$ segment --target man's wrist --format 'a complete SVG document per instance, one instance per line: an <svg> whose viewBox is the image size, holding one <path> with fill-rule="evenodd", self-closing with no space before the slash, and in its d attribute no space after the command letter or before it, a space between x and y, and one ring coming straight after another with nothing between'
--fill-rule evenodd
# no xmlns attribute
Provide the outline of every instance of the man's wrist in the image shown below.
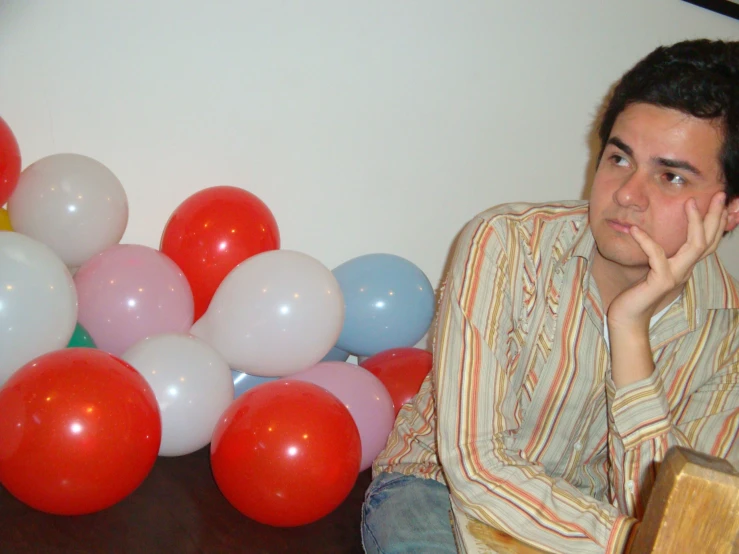
<svg viewBox="0 0 739 554"><path fill-rule="evenodd" d="M609 331L611 354L611 367L612 379L617 389L647 378L654 372L654 366L649 338L648 325L644 329L637 325L627 326L613 325L609 325Z"/></svg>

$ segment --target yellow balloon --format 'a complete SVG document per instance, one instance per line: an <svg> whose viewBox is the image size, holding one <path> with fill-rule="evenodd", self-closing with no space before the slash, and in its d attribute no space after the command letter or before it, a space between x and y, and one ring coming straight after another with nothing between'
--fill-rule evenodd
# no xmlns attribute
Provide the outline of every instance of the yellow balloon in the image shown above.
<svg viewBox="0 0 739 554"><path fill-rule="evenodd" d="M0 208L0 231L13 231L10 220L9 215L7 210L3 208Z"/></svg>

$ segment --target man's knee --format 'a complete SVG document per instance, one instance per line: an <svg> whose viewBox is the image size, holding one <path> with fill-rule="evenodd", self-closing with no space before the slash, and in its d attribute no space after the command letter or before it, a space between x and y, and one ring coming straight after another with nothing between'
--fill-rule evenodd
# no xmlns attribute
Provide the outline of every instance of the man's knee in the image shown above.
<svg viewBox="0 0 739 554"><path fill-rule="evenodd" d="M383 473L374 480L366 493L362 517L362 536L365 549L369 554L380 553L384 554L408 552L457 553L449 517L450 506L448 489L438 481L393 473Z"/></svg>

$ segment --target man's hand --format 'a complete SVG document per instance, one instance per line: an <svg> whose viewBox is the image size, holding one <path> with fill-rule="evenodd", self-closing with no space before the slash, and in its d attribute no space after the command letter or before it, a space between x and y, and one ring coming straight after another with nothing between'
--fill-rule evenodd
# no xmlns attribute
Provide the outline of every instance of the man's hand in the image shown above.
<svg viewBox="0 0 739 554"><path fill-rule="evenodd" d="M689 278L696 263L716 251L727 225L728 212L725 206L725 193L719 192L712 199L705 218L701 217L695 200L691 197L685 204L685 210L688 220L687 240L672 257L667 258L663 249L645 232L636 226L632 226L630 230L631 235L647 256L650 269L645 278L617 296L610 305L608 312L609 322L619 326L648 326L650 320L664 299L680 291Z"/></svg>
<svg viewBox="0 0 739 554"><path fill-rule="evenodd" d="M666 300L670 300L678 295L689 278L696 263L716 251L727 225L728 213L725 204L725 193L719 192L712 199L704 219L692 197L685 204L685 210L688 220L687 240L672 257L668 258L663 249L647 233L635 226L630 229L631 235L647 256L650 269L645 278L621 293L611 303L608 310L608 327L611 344L612 378L618 388L648 377L654 369L649 340L649 327L650 319Z"/></svg>

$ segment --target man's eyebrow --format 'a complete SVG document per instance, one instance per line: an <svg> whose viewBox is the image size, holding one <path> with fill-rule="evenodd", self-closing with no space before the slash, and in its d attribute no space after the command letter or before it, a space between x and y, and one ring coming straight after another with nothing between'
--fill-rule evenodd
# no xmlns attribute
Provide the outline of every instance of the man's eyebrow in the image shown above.
<svg viewBox="0 0 739 554"><path fill-rule="evenodd" d="M615 146L630 156L633 156L633 152L632 148L622 141L618 136L612 136L608 139L607 144L611 144Z"/></svg>
<svg viewBox="0 0 739 554"><path fill-rule="evenodd" d="M653 160L659 165L674 169L680 169L685 170L697 176L702 176L700 170L690 163L686 161L658 157Z"/></svg>

